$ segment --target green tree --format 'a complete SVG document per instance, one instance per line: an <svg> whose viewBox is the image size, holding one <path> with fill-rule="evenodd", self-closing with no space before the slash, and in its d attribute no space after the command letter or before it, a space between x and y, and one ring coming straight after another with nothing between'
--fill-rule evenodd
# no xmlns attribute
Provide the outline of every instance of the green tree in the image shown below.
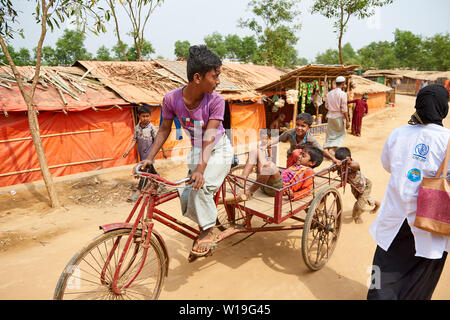
<svg viewBox="0 0 450 320"><path fill-rule="evenodd" d="M125 43L118 43L112 47L111 50L113 54L114 52L114 58L115 60L124 61L128 61L128 58L126 53L128 49L128 45ZM125 55L121 52L124 51L125 51Z"/></svg>
<svg viewBox="0 0 450 320"><path fill-rule="evenodd" d="M58 61L56 57L56 53L55 49L49 46L44 46L42 49L42 65L53 66L54 66L58 65ZM35 60L37 56L37 47L33 48Z"/></svg>
<svg viewBox="0 0 450 320"><path fill-rule="evenodd" d="M47 25L52 29L55 24L58 28L60 23L64 22L66 18L75 17L75 20L82 24L83 30L87 27L91 31L96 32L105 31L102 17L96 13L101 9L96 7L98 1L92 0L68 0L60 1L48 0L36 0L36 9L34 15L37 25L40 25L41 32L36 49L36 56L35 73L29 90L25 90L22 76L16 66L12 58L7 45L7 41L13 38L18 34L23 36L23 30L14 28L19 24L19 12L17 9L17 1L7 0L0 0L0 45L3 52L13 73L18 86L24 100L27 106L27 113L31 135L40 166L41 171L51 203L52 207L59 207L60 203L56 191L48 166L47 161L41 139L39 125L33 101L35 92L39 79L40 70L42 55L42 47L47 31ZM93 18L94 25L91 27L87 25L89 18ZM68 8L77 8L71 10Z"/></svg>
<svg viewBox="0 0 450 320"><path fill-rule="evenodd" d="M14 48L12 46L8 45L7 46L12 59L17 66L24 66L31 65L33 61L32 60L31 55L29 50L25 48L20 48L18 52L16 52ZM4 64L8 64L8 61L5 55L0 52L0 59Z"/></svg>
<svg viewBox="0 0 450 320"><path fill-rule="evenodd" d="M140 49L136 48L135 44L129 48L126 52L128 60L131 61L138 61L147 60L149 59L151 54L156 52L155 51L151 43L143 38Z"/></svg>
<svg viewBox="0 0 450 320"><path fill-rule="evenodd" d="M258 45L256 40L254 36L248 36L241 38L238 40L236 35L228 35L225 40L229 54L229 58L233 59L234 58L244 63L253 62L255 54L258 49Z"/></svg>
<svg viewBox="0 0 450 320"><path fill-rule="evenodd" d="M93 56L87 50L84 46L84 42L86 35L82 31L78 30L71 30L65 29L63 35L57 40L54 59L57 63L57 65L72 65L78 60L92 60Z"/></svg>
<svg viewBox="0 0 450 320"><path fill-rule="evenodd" d="M301 66L308 65L309 63L308 59L303 57L299 57L301 58L298 58L296 64L297 66Z"/></svg>
<svg viewBox="0 0 450 320"><path fill-rule="evenodd" d="M347 43L343 46L342 51L344 62L344 64L351 65L358 65L361 63L360 58L353 48L350 43Z"/></svg>
<svg viewBox="0 0 450 320"><path fill-rule="evenodd" d="M334 19L334 30L338 35L338 47L340 64L344 65L344 60L342 50L342 39L345 32L346 32L348 23L351 16L355 16L359 19L363 19L371 16L375 13L374 8L383 6L392 3L394 0L315 0L314 4L312 8L312 13L319 13L330 19Z"/></svg>
<svg viewBox="0 0 450 320"><path fill-rule="evenodd" d="M204 37L204 41L209 50L210 50L216 54L220 59L224 59L227 55L227 49L223 36L217 32L214 32L210 35L208 35Z"/></svg>
<svg viewBox="0 0 450 320"><path fill-rule="evenodd" d="M420 68L424 70L446 71L450 69L450 35L448 32L444 34L437 34L431 37L426 38L423 42L424 56L421 60Z"/></svg>
<svg viewBox="0 0 450 320"><path fill-rule="evenodd" d="M297 60L297 54L294 47L299 40L294 34L300 29L300 25L295 22L300 12L296 8L297 1L291 0L251 0L248 5L252 12L254 17L245 20L241 18L238 25L243 28L248 28L254 32L259 46L255 56L255 63L275 65L279 67L290 66Z"/></svg>
<svg viewBox="0 0 450 320"><path fill-rule="evenodd" d="M187 60L189 52L190 44L190 42L186 40L184 41L179 41L179 40L175 42L174 47L175 45L174 53L177 58L181 58Z"/></svg>
<svg viewBox="0 0 450 320"><path fill-rule="evenodd" d="M99 61L110 61L114 59L111 56L109 49L105 46L103 45L98 49L96 53L96 57L95 59Z"/></svg>
<svg viewBox="0 0 450 320"><path fill-rule="evenodd" d="M316 57L316 63L321 64L328 65L332 65L339 64L339 54L338 50L331 49L327 49L324 53L319 53Z"/></svg>
<svg viewBox="0 0 450 320"><path fill-rule="evenodd" d="M409 31L403 31L396 29L394 33L395 37L394 44L395 42L394 50L398 63L398 67L407 68L419 68L424 55L422 39L420 36L416 35Z"/></svg>
<svg viewBox="0 0 450 320"><path fill-rule="evenodd" d="M241 38L235 34L229 34L225 37L215 31L214 33L205 37L204 40L208 48L217 54L219 58L223 59L225 58L232 59L247 63L254 60L255 55L258 50L258 44L253 36L248 36Z"/></svg>
<svg viewBox="0 0 450 320"><path fill-rule="evenodd" d="M398 62L394 50L394 43L386 41L381 41L379 42L373 42L366 46L358 50L358 54L360 57L361 65L363 69L368 69L372 68L377 69L393 69L398 67Z"/></svg>

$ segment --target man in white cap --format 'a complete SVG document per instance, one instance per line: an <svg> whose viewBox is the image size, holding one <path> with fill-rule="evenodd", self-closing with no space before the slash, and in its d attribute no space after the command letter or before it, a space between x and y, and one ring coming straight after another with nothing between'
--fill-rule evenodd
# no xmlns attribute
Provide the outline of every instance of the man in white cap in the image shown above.
<svg viewBox="0 0 450 320"><path fill-rule="evenodd" d="M339 75L336 79L336 88L329 92L326 97L326 103L325 105L328 110L327 116L328 122L326 140L324 144L324 149L332 149L334 151L341 146L346 135L346 131L350 126L347 104L347 94L342 90L345 84L345 77ZM343 124L345 119L345 125Z"/></svg>

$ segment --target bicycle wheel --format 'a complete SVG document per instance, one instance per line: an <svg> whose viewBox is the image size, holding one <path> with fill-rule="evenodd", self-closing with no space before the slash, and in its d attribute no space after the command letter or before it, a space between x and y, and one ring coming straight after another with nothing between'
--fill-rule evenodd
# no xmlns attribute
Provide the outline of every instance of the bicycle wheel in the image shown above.
<svg viewBox="0 0 450 320"><path fill-rule="evenodd" d="M306 216L302 238L302 253L304 261L308 268L314 271L321 269L331 257L337 243L341 228L342 220L342 199L337 189L333 187L327 187L320 191L314 198Z"/></svg>
<svg viewBox="0 0 450 320"><path fill-rule="evenodd" d="M165 277L167 258L154 235L152 234L146 256L144 257L144 250L141 240L141 230L137 230L131 242L121 267L117 283L119 288L128 283L136 274L140 268L145 257L145 261L139 274L129 287L122 291L122 294L116 294L112 288L113 278L129 235L132 229L119 229L98 236L89 244L74 255L65 268L60 277L54 295L54 299L78 299L85 300L92 299L107 300L111 299L130 300L139 300L158 299ZM108 261L108 257L116 244L116 248Z"/></svg>

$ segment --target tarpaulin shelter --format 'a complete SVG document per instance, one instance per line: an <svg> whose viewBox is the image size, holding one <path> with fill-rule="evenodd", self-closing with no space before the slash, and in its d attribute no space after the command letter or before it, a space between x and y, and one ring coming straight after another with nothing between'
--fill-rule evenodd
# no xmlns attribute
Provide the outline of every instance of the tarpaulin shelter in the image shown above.
<svg viewBox="0 0 450 320"><path fill-rule="evenodd" d="M39 112L38 116L41 138L52 177L133 163L137 160L131 156L125 159L120 156L125 152L116 146L126 144L133 129L133 123L130 109L126 107L129 103L104 86L96 79L89 75L85 75L82 69L75 67L41 67L41 74L33 101L34 108ZM0 171L0 187L34 181L42 179L39 163L31 137L27 114L27 108L9 67L0 67L0 160L2 164ZM29 82L34 74L34 67L18 67L19 72L24 76L26 91L30 88Z"/></svg>
<svg viewBox="0 0 450 320"><path fill-rule="evenodd" d="M78 61L73 67L42 67L39 84L33 102L39 113L38 117L43 145L52 176L59 176L98 169L135 163L138 159L136 152L123 159L122 155L131 140L137 117L132 107L144 103L150 105L152 110L151 122L159 128L162 99L167 92L187 84L186 69L186 61L157 60L133 62L109 61ZM28 126L27 108L8 66L0 69L0 113L0 154L0 159L4 164L0 172L0 186L10 185L38 180L42 178ZM221 84L216 90L223 96L227 103L225 124L234 130L234 145L248 144L248 139L242 137L250 130L257 130L266 127L264 108L261 95L254 88L279 78L283 71L270 67L225 63L222 69ZM190 139L177 139L177 131L173 130L164 147L172 158L183 157L190 149ZM19 70L28 83L34 74L34 67L20 67ZM163 157L159 153L157 158Z"/></svg>
<svg viewBox="0 0 450 320"><path fill-rule="evenodd" d="M385 107L387 102L395 103L395 99L393 100L390 93L394 91L393 89L380 83L355 75L351 75L352 90L351 90L353 96L348 99L360 99L364 94L368 95L367 103L368 105L369 113L373 112Z"/></svg>

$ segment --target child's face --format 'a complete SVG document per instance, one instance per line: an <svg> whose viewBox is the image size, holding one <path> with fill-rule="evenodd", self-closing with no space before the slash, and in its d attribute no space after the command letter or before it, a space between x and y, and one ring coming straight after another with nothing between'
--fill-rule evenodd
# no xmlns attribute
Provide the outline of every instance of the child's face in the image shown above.
<svg viewBox="0 0 450 320"><path fill-rule="evenodd" d="M203 92L210 94L213 92L220 83L219 74L220 76L221 71L221 67L216 68L209 71L203 76L205 77L199 77L198 83L201 87Z"/></svg>
<svg viewBox="0 0 450 320"><path fill-rule="evenodd" d="M296 134L300 136L304 136L306 133L310 128L309 124L302 120L296 120L296 124L295 131L296 129Z"/></svg>
<svg viewBox="0 0 450 320"><path fill-rule="evenodd" d="M150 113L141 113L139 116L140 123L144 125L148 124L150 121Z"/></svg>
<svg viewBox="0 0 450 320"><path fill-rule="evenodd" d="M302 151L297 160L297 163L295 164L299 165L311 167L316 163L312 161L310 155L306 150L302 150Z"/></svg>

